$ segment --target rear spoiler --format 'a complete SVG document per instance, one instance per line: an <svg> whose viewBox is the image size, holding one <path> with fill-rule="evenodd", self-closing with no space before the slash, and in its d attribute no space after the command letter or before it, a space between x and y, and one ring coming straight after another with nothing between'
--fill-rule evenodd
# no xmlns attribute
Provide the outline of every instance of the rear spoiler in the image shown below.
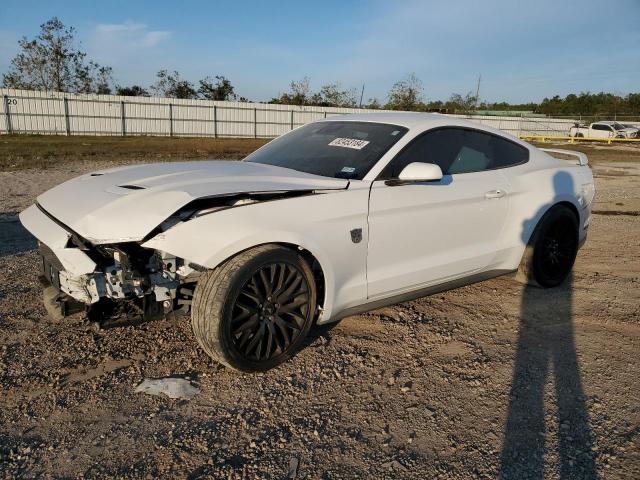
<svg viewBox="0 0 640 480"><path fill-rule="evenodd" d="M578 158L578 165L583 166L588 165L588 160L587 155L581 152L569 150L559 149L552 149L542 148L541 150L548 153L553 153L565 155Z"/></svg>

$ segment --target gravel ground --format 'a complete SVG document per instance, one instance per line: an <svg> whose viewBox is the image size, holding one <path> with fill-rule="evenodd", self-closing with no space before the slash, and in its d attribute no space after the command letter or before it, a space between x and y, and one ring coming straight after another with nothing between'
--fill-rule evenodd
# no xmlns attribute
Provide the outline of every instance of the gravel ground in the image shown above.
<svg viewBox="0 0 640 480"><path fill-rule="evenodd" d="M544 291L522 286L505 277L343 320L331 328L315 329L305 349L282 367L261 375L240 374L220 367L199 351L186 316L136 326L96 330L78 313L61 321L50 320L42 306L32 242L16 220L16 213L31 203L37 194L67 178L106 165L82 162L49 169L0 172L0 477L261 478L577 478L640 479L640 232L640 156L621 156L595 166L598 193L593 224L587 244L579 254L573 278L560 288ZM175 400L133 392L142 379L170 376L188 377L202 391L192 400Z"/></svg>

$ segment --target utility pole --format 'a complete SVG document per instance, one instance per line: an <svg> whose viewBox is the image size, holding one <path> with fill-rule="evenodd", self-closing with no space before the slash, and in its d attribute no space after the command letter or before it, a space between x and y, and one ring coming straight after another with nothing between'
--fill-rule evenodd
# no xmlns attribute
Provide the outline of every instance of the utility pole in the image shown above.
<svg viewBox="0 0 640 480"><path fill-rule="evenodd" d="M365 85L364 82L362 88L361 93L359 105L359 108L362 108L362 105L364 90Z"/></svg>
<svg viewBox="0 0 640 480"><path fill-rule="evenodd" d="M475 99L476 109L478 104L479 99L479 95L481 79L481 74L480 74L478 79L476 93Z"/></svg>

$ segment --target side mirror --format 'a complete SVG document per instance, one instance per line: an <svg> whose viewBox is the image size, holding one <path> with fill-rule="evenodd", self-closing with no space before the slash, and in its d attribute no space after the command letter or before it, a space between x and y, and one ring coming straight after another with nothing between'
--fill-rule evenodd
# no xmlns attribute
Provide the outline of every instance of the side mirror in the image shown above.
<svg viewBox="0 0 640 480"><path fill-rule="evenodd" d="M444 177L441 168L436 164L430 163L414 162L407 165L400 173L398 179L403 182L416 182L439 181Z"/></svg>

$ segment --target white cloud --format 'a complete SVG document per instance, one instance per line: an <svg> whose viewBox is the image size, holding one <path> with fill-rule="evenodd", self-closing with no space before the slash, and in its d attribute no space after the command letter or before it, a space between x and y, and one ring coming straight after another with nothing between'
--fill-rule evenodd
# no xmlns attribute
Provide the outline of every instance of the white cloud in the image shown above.
<svg viewBox="0 0 640 480"><path fill-rule="evenodd" d="M174 44L170 40L174 34L170 31L155 29L144 23L129 20L119 23L112 23L92 24L89 29L82 37L87 39L85 43L88 55L99 63L113 67L115 83L124 85L135 83L143 85L148 85L154 81L155 73L162 68L171 68L173 64L170 60L175 57Z"/></svg>
<svg viewBox="0 0 640 480"><path fill-rule="evenodd" d="M150 30L146 24L138 23L131 21L117 24L98 24L95 29L96 41L110 43L124 43L132 47L141 47L150 48L158 45L171 36L171 32L164 30Z"/></svg>

